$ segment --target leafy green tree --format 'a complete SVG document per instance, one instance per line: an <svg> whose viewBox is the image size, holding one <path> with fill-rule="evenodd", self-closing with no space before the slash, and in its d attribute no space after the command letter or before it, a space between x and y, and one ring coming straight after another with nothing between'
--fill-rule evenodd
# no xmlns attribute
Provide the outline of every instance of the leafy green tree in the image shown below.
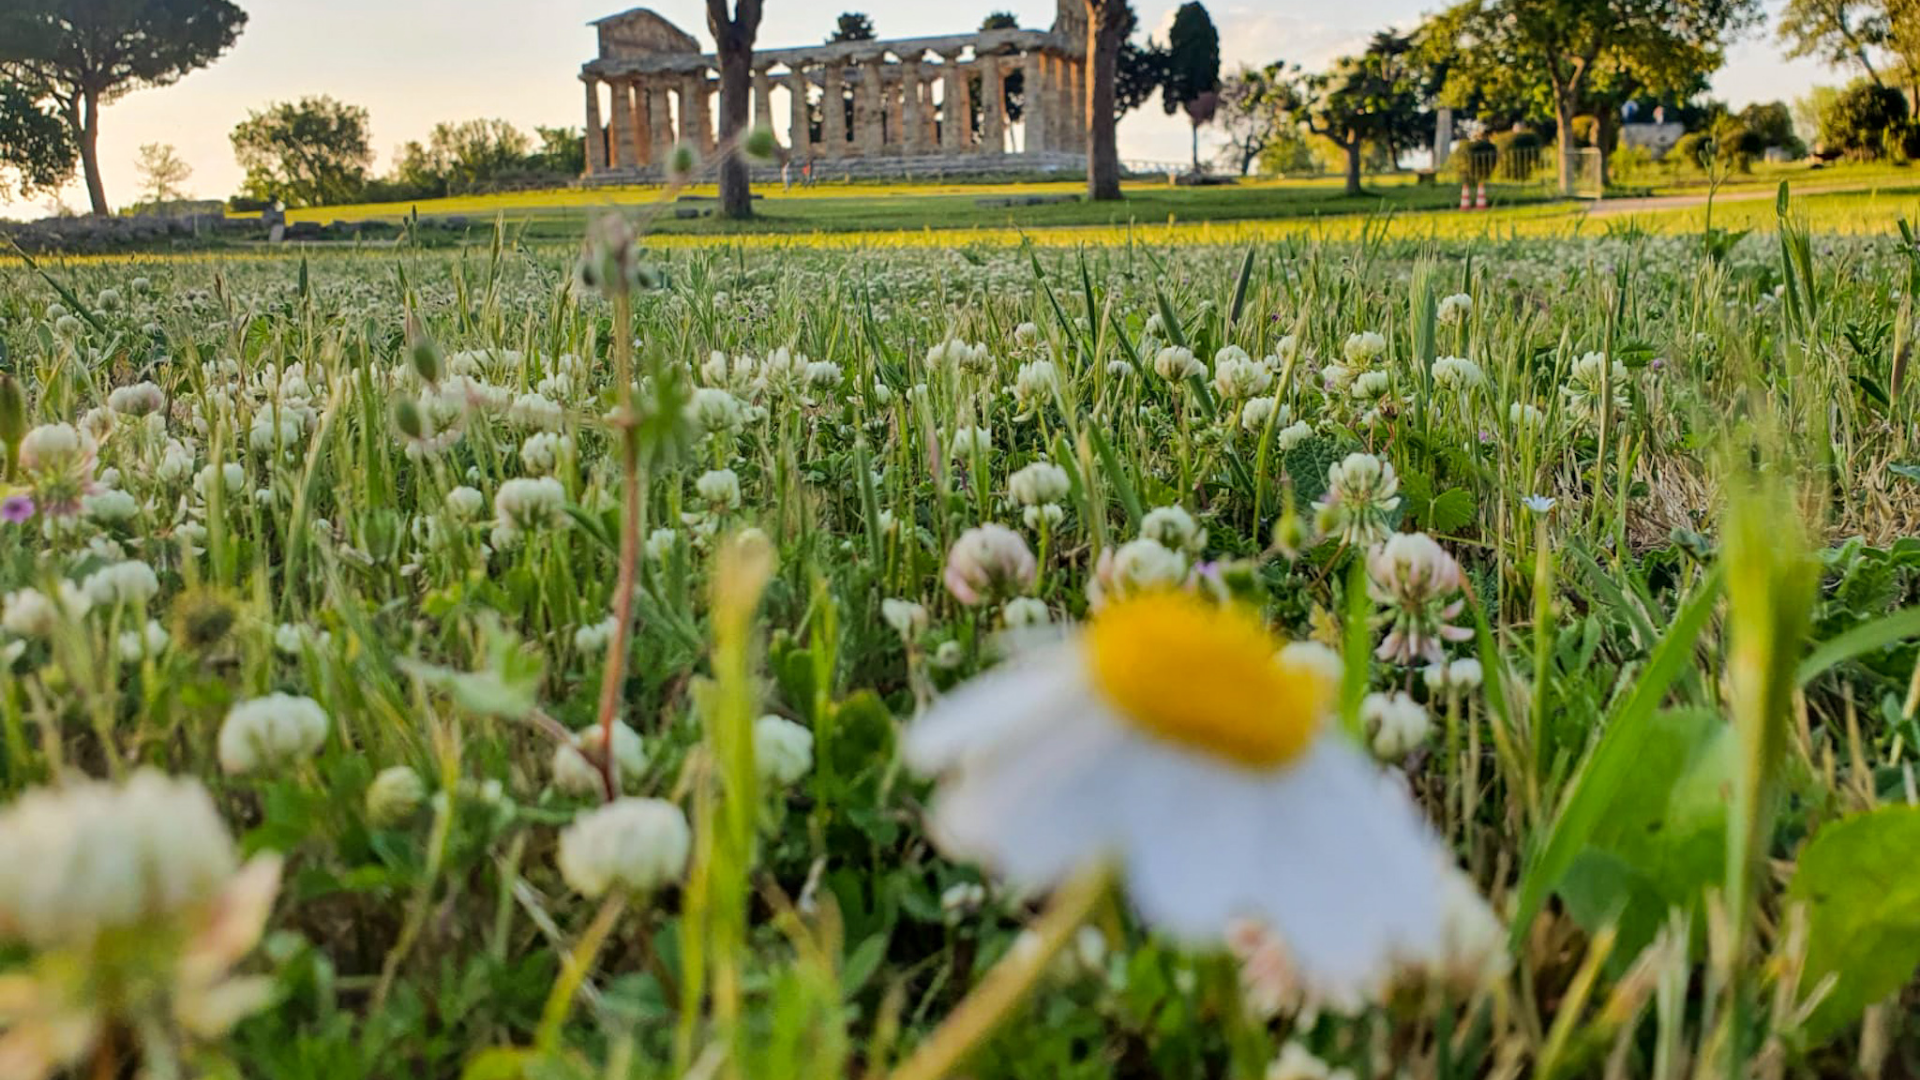
<svg viewBox="0 0 1920 1080"><path fill-rule="evenodd" d="M751 90L751 63L753 48L762 15L762 0L733 0L730 14L728 0L707 0L708 26L716 42L720 74L720 105L719 140L727 149L719 167L720 216L741 221L753 216L750 184L742 143L747 137Z"/></svg>
<svg viewBox="0 0 1920 1080"><path fill-rule="evenodd" d="M1758 17L1758 0L1466 0L1428 27L1428 38L1451 37L1451 60L1438 99L1453 106L1474 95L1510 107L1537 94L1550 103L1558 141L1559 182L1562 193L1571 194L1576 146L1573 119L1595 108L1606 109L1609 123L1614 103L1639 94L1697 85L1703 75L1721 67L1725 42Z"/></svg>
<svg viewBox="0 0 1920 1080"><path fill-rule="evenodd" d="M139 147L136 163L142 180L141 194L144 201L150 204L163 204L177 201L184 197L184 186L194 170L182 159L172 145L161 143L148 143Z"/></svg>
<svg viewBox="0 0 1920 1080"><path fill-rule="evenodd" d="M1217 110L1221 85L1219 35L1204 5L1196 0L1190 0L1178 8L1169 31L1162 96L1163 107L1169 116L1179 109L1187 114L1191 127L1192 165L1195 172L1199 172L1198 129L1212 119Z"/></svg>
<svg viewBox="0 0 1920 1080"><path fill-rule="evenodd" d="M1014 13L1006 11L996 11L988 14L982 21L980 31L1011 30L1019 28L1018 18Z"/></svg>
<svg viewBox="0 0 1920 1080"><path fill-rule="evenodd" d="M582 129L567 127L552 127L536 125L535 132L539 145L534 152L532 164L542 171L576 178L585 171L585 143Z"/></svg>
<svg viewBox="0 0 1920 1080"><path fill-rule="evenodd" d="M1890 30L1887 12L1880 0L1788 0L1776 25L1776 38L1786 47L1787 58L1813 58L1834 67L1856 64L1876 85L1882 82L1871 57L1871 50L1885 44Z"/></svg>
<svg viewBox="0 0 1920 1080"><path fill-rule="evenodd" d="M831 44L835 43L876 40L876 34L871 18L863 12L847 12L839 15L836 21L836 28L827 39L827 43Z"/></svg>
<svg viewBox="0 0 1920 1080"><path fill-rule="evenodd" d="M38 87L55 103L82 164L92 212L105 215L109 209L98 161L99 111L122 95L142 87L167 85L215 60L231 46L245 25L247 14L227 0L8 0L0 6L0 77Z"/></svg>
<svg viewBox="0 0 1920 1080"><path fill-rule="evenodd" d="M58 189L74 176L77 154L68 128L45 99L27 84L0 77L0 194L14 194L22 198Z"/></svg>
<svg viewBox="0 0 1920 1080"><path fill-rule="evenodd" d="M1422 110L1417 73L1412 61L1413 44L1409 37L1385 31L1376 34L1363 53L1335 61L1328 71L1307 76L1294 97L1291 113L1312 132L1335 142L1345 157L1345 194L1362 195L1361 172L1362 152L1370 142L1384 149L1390 161L1398 149L1417 142L1421 134Z"/></svg>
<svg viewBox="0 0 1920 1080"><path fill-rule="evenodd" d="M1905 128L1909 115L1906 99L1898 90L1861 79L1847 88L1834 98L1820 120L1820 139L1827 149L1844 152L1855 157L1877 158L1886 153L1890 142Z"/></svg>
<svg viewBox="0 0 1920 1080"><path fill-rule="evenodd" d="M1738 114L1739 123L1755 136L1761 151L1774 147L1783 148L1791 157L1800 158L1805 152L1804 142L1796 135L1791 110L1785 102L1777 101L1768 103L1752 103Z"/></svg>
<svg viewBox="0 0 1920 1080"><path fill-rule="evenodd" d="M256 198L280 198L290 205L326 205L350 201L363 189L373 159L366 108L345 104L325 95L288 103L276 103L251 113L229 135L238 163L246 170L245 193Z"/></svg>
<svg viewBox="0 0 1920 1080"><path fill-rule="evenodd" d="M1227 140L1220 153L1221 161L1241 175L1246 176L1255 164L1263 161L1269 149L1288 136L1287 114L1293 103L1293 87L1300 77L1297 68L1290 71L1284 63L1277 61L1258 69L1244 68L1226 78L1221 89L1217 120Z"/></svg>

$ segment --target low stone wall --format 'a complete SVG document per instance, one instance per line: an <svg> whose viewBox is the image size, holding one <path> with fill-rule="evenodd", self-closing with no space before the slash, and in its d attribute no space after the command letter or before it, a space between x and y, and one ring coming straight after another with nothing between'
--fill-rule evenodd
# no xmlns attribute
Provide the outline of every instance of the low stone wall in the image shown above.
<svg viewBox="0 0 1920 1080"><path fill-rule="evenodd" d="M1086 155L1073 153L1004 154L998 155L969 153L952 155L845 157L814 160L813 178L817 183L852 179L926 179L961 178L999 175L1084 174ZM650 166L602 171L581 179L581 185L592 186L663 182L664 171ZM748 169L753 184L782 183L782 170L779 164L755 164ZM794 186L802 184L802 162L794 161L790 173ZM711 168L697 168L696 178L704 183L713 180Z"/></svg>

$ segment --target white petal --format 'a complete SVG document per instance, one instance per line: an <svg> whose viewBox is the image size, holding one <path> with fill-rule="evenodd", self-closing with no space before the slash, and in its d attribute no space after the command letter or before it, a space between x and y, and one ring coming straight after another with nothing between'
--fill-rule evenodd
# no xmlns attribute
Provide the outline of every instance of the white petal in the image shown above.
<svg viewBox="0 0 1920 1080"><path fill-rule="evenodd" d="M1195 941L1218 941L1231 917L1255 917L1276 930L1308 983L1325 996L1346 997L1370 984L1392 957L1432 954L1440 935L1439 894L1446 862L1442 849L1406 795L1387 784L1360 752L1332 733L1321 737L1300 761L1275 774L1258 773L1144 742L1120 756L1135 796L1124 805L1129 889L1144 918L1176 936Z"/></svg>
<svg viewBox="0 0 1920 1080"><path fill-rule="evenodd" d="M971 756L992 751L999 744L1019 739L1025 729L1052 724L1054 718L1092 697L1085 683L1085 667L1076 647L1062 645L1016 658L961 685L938 701L906 731L903 743L904 757L909 766L922 773L940 772Z"/></svg>
<svg viewBox="0 0 1920 1080"><path fill-rule="evenodd" d="M1121 804L1132 797L1112 759L1128 742L1115 720L1083 706L1079 711L1050 717L1049 727L1016 752L964 766L944 785L934 808L934 836L949 853L982 862L1023 887L1043 887L1055 883L1079 867L1119 846Z"/></svg>

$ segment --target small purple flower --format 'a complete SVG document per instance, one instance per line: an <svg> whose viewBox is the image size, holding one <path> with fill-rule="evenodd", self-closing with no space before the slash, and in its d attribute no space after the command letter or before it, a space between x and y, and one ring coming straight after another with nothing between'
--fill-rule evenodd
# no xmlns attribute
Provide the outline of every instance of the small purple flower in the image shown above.
<svg viewBox="0 0 1920 1080"><path fill-rule="evenodd" d="M11 524L21 524L32 518L35 512L35 504L28 495L16 495L0 500L0 519Z"/></svg>

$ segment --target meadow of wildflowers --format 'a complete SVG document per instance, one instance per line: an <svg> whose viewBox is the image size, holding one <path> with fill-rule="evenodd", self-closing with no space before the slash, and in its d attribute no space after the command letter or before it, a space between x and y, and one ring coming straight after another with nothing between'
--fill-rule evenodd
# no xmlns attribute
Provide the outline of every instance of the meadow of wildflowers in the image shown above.
<svg viewBox="0 0 1920 1080"><path fill-rule="evenodd" d="M651 247L609 218L576 249L522 244L0 267L0 1076L523 1077L1622 1077L1910 1075L1919 1066L1920 756L1920 457L1910 363L1920 252L1898 237L1811 234L1783 198L1773 229L1748 235L1323 240L970 248Z"/></svg>

